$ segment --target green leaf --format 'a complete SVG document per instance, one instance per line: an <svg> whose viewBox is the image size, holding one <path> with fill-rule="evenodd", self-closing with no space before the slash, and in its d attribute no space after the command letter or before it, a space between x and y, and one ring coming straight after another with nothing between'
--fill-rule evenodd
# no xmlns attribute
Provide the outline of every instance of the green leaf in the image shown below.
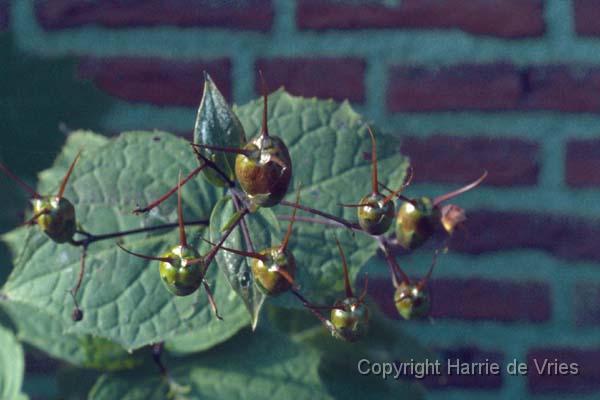
<svg viewBox="0 0 600 400"><path fill-rule="evenodd" d="M52 356L82 367L114 370L132 368L139 365L143 362L143 355L136 353L130 354L120 346L105 339L88 335L65 334L63 326L59 320L32 306L12 301L5 301L0 303L0 308L10 316L19 340L26 342Z"/></svg>
<svg viewBox="0 0 600 400"><path fill-rule="evenodd" d="M67 292L75 283L79 269L81 249L68 244L55 244L37 230L33 230L2 292L10 300L40 309L59 322L65 332L78 335L89 334L105 338L130 350L155 342L172 339L195 332L198 339L192 347L207 348L228 338L249 322L246 318L227 318L228 315L239 315L243 305L236 297L231 295L227 281L213 267L206 276L226 322L217 321L213 316L205 294L202 290L193 295L182 298L171 295L159 280L157 263L130 256L115 246L117 239L95 242L89 248L84 279L78 298L85 315L82 321L76 324L71 321L73 302ZM163 132L128 132L90 151L85 150L73 173L65 194L75 205L78 220L86 231L101 234L176 222L176 195L145 216L134 216L131 211L139 204L146 204L163 194L175 184L180 170L186 173L195 168L197 162L189 145L185 140ZM193 179L182 188L185 221L207 220L219 195L218 190L201 179ZM158 255L178 243L177 233L172 229L123 237L124 246L138 253ZM64 174L66 156L61 154L57 167L41 174L38 188L41 194L53 192ZM199 244L200 227L187 227L190 243ZM65 153L73 151L67 146Z"/></svg>
<svg viewBox="0 0 600 400"><path fill-rule="evenodd" d="M194 131L194 143L222 147L240 148L246 140L242 125L215 84L206 72L203 96L198 111ZM214 151L203 148L202 153L214 162L231 180L235 180L235 162L236 154ZM203 169L203 175L212 183L218 186L228 186L221 176L210 168Z"/></svg>
<svg viewBox="0 0 600 400"><path fill-rule="evenodd" d="M302 183L301 203L351 221L357 221L356 209L343 209L339 203L356 203L371 190L371 163L364 155L370 153L370 140L366 130L366 121L346 102L340 104L330 101L294 97L280 89L269 97L268 123L270 134L281 137L288 146L293 163L294 175L290 188ZM297 281L307 298L315 302L332 301L334 292L343 290L341 261L333 237L333 231L337 232L348 260L352 280L362 266L374 255L377 249L377 242L370 237L357 233L353 236L349 234L347 229L332 229L320 225L298 222L290 242L290 248L296 257L298 266ZM399 153L399 144L396 138L377 133L379 180L394 188L400 187L403 182L409 161ZM247 134L258 135L261 124L262 101L257 100L233 110L238 114ZM280 305L300 305L290 296L282 296L277 300ZM276 215L291 214L291 208L280 206L275 208ZM293 202L294 197L290 190L287 200ZM300 211L297 215L314 216Z"/></svg>
<svg viewBox="0 0 600 400"><path fill-rule="evenodd" d="M347 365L346 376L331 370L328 363L324 363L322 354L313 347L291 341L285 336L260 328L256 333L244 333L214 349L197 356L165 361L173 379L181 388L187 388L188 392L175 398L180 400L187 399L237 399L266 400L286 398L295 399L348 399L339 394L340 389L358 394L352 398L393 398L413 399L417 398L405 396L402 385L391 383L370 386L367 391L362 386L368 379L359 374L355 365ZM90 393L89 400L110 400L165 399L169 388L154 367L115 374L107 374L100 378Z"/></svg>
<svg viewBox="0 0 600 400"><path fill-rule="evenodd" d="M24 369L24 353L21 345L11 331L1 326L0 327L0 399L15 399L19 395L23 379Z"/></svg>
<svg viewBox="0 0 600 400"><path fill-rule="evenodd" d="M243 301L250 315L252 327L256 327L259 314L266 297L256 286L251 272L250 259L225 251L220 251L216 257L217 263L230 284L231 288L238 294ZM272 210L261 208L257 212L250 214L245 218L247 222L251 240L256 251L279 243L282 239L279 235L279 224ZM230 197L225 197L216 204L211 215L210 224L210 238L213 243L218 242L223 233L223 228L229 224L236 211ZM250 251L246 245L242 230L238 226L224 242L224 246L229 248Z"/></svg>

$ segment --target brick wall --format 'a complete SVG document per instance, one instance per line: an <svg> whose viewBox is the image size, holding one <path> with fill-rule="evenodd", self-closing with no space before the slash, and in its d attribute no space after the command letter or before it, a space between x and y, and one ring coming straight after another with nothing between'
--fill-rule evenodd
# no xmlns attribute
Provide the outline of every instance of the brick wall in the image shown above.
<svg viewBox="0 0 600 400"><path fill-rule="evenodd" d="M412 158L416 179L410 193L442 193L477 177L484 168L491 173L481 188L456 201L470 211L467 226L452 243L450 254L442 256L432 284L434 295L433 322L403 323L408 331L445 355L474 360L494 359L505 363L513 359L531 364L534 358L557 358L580 363L581 374L569 377L530 375L428 380L431 399L537 398L539 394L593 399L600 395L600 245L600 0L404 0L400 1L286 0L190 0L117 2L77 0L12 1L10 25L7 0L0 0L0 29L11 29L18 46L25 52L42 57L75 55L79 60L76 76L91 80L97 88L115 99L97 126L89 127L109 132L138 128L157 128L189 133L201 95L202 71L208 69L228 99L242 104L258 94L256 70L262 68L272 87L283 85L294 94L350 100L359 110L401 141L400 150ZM432 251L422 251L403 259L410 273L424 274ZM384 310L392 316L390 283L376 279L372 286ZM379 259L370 266L374 274L385 269Z"/></svg>

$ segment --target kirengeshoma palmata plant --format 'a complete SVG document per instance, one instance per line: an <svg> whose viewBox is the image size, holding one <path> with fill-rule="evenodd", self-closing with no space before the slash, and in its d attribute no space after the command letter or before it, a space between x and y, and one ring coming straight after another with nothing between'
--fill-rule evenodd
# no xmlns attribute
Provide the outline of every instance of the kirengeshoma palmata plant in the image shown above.
<svg viewBox="0 0 600 400"><path fill-rule="evenodd" d="M293 156L321 146L312 158L295 160L296 183L301 179L308 188L309 195L303 197L333 214L301 205L298 197L287 202L282 198L277 204L294 208L293 212L283 213L280 208L260 207L263 193L253 194L249 188L237 184L235 162L241 155L252 158L238 152L220 152L219 146L243 150L249 145L238 136L221 144L212 138L197 140L194 149L200 163L198 167L187 143L172 135L160 132L125 134L115 139L106 140L98 152L86 152L80 161L82 170L93 171L98 184L102 189L89 194L82 183L87 177L76 168L72 180L76 185L79 201L99 201L92 208L81 207L75 202L81 220L84 210L89 211L92 218L102 218L102 214L120 216L113 221L102 221L94 226L109 230L108 226L128 226L140 229L99 235L76 233L84 236L83 240L72 240L75 245L86 247L94 241L158 229L179 228L179 243L174 243L170 234L150 236L137 243L136 248L128 242L126 251L149 261L138 260L111 246L93 254L93 267L87 277L101 278L114 271L110 268L120 261L123 265L116 265L112 281L106 283L100 279L90 279L95 285L85 286L83 303L90 308L88 320L73 332L90 332L133 349L155 343L153 354L159 364L163 339L167 350L180 351L172 340L194 342L194 348L182 352L194 352L206 349L218 342L225 348L228 344L223 342L247 325L246 310L251 314L250 323L254 326L266 297L274 307L292 307L288 293L299 299L306 308L321 320L333 338L351 342L366 339L367 328L370 322L372 334L376 332L374 314L370 316L365 301L366 289L356 295L351 284L360 265L379 244L384 248L392 248L395 239L386 234L391 226L381 228L379 219L373 223L358 214L358 221L350 222L336 215L342 211L336 204L358 200L358 209L380 205L362 200L361 188L368 181L377 182L377 166L380 171L396 168L385 183L394 188L398 187L405 178L406 162L401 156L392 152L389 144L380 147L380 163L374 149L370 163L358 156L347 159L342 140L364 138L367 126L348 105L339 105L314 99L308 100L293 98L280 91L268 97L272 118L267 122L265 98L235 110L247 127L257 127L258 138L263 138L266 125L283 127L279 135L290 147ZM164 211L152 213L142 220L121 213L137 201L141 193L145 196L157 187L162 187L165 181L170 184L151 196L162 194L163 190L171 189L160 201L177 192L177 223L148 227L148 222L165 217ZM392 276L396 279L397 305L404 318L415 318L426 313L422 311L429 297L426 278L419 282L402 279L399 266ZM352 240L338 246L342 260L344 289L345 293L330 302L333 288L340 288L339 263L331 275L331 249L322 238L321 226L327 230L352 229ZM198 247L188 244L185 227L193 223L184 219L183 200L190 200L185 212L189 219L192 212L204 218L210 217L209 233L214 244L203 258ZM32 304L41 309L45 306L38 300L28 300L22 284L25 280L17 274L28 268L22 262L14 275L18 277L0 293L0 301L14 295L15 301ZM440 222L448 232L465 216L458 208L440 206ZM202 284L206 287L212 312L218 315L216 303L227 322L221 323L210 317L211 309L196 307L191 293L200 294ZM105 160L114 157L121 160L120 148L126 148L126 165L142 158L147 165L129 167L118 172L108 169ZM211 258L218 253L217 262L224 275L223 286L217 281L209 287L206 280ZM195 192L188 197L183 195L182 188L196 173L208 171L220 181L215 183L206 175L193 186ZM244 347L250 334L246 331L232 340L236 347L232 353L240 352L245 358L247 349L256 349L255 345ZM60 266L51 271L56 276L72 268L74 259L69 252L61 252ZM310 329L303 338L325 340L329 351L332 339L323 336L319 329ZM38 259L55 255L54 245L45 245L50 241L43 237L43 253L37 253ZM189 384L187 374L196 366L181 369L181 363L174 377ZM277 247L279 226L277 220L290 222L282 241ZM64 309L54 295L46 301L53 307L52 313L59 313ZM212 95L205 90L200 115L208 111ZM169 176L179 165L185 165L183 177ZM401 197L399 191L392 191L384 206L395 203L394 197ZM215 121L202 121L196 125L210 131ZM314 218L296 214L299 208L323 218ZM278 345L274 330L267 351ZM276 155L272 158L271 167L277 167L282 158ZM323 160L331 161L335 157L337 168L328 168ZM109 185L116 176L126 188ZM301 135L309 130L325 128L316 135ZM149 266L151 269L132 270L133 259L138 266ZM229 285L245 303L238 302L229 291ZM207 184L205 180L225 187L225 191ZM304 365L321 365L317 357ZM344 186L343 179L351 179L354 187ZM157 251L143 250L138 246L154 246ZM160 202L153 202L139 211L146 211ZM375 135L371 132L370 148L375 146ZM267 329L259 329L254 337L260 337ZM376 335L369 335L368 340L376 344ZM191 396L195 396L199 386L194 384ZM352 259L352 263L347 265L344 252ZM111 373L99 386L113 379ZM186 151L190 151L190 159L182 159ZM386 138L378 137L380 145L387 142ZM271 190L266 197L277 200ZM383 196L376 187L370 192ZM280 164L279 175L284 176L284 168ZM233 256L225 251L233 251L242 257ZM241 321L232 327L228 327L231 321ZM220 115L233 110L217 110ZM248 366L254 362L253 357L248 357ZM255 354L266 354L261 347ZM301 226L302 222L319 226ZM308 302L303 294L312 299L315 303ZM156 157L162 150L166 157ZM134 253L128 249L139 251L148 255ZM350 348L343 343L333 345ZM87 154L97 161L91 163ZM299 119L308 124L297 124ZM58 290L63 290L63 285L57 285ZM163 365L163 375L168 375ZM203 342L206 333L208 343ZM327 304L320 307L317 302ZM227 163L227 170L221 163Z"/></svg>
<svg viewBox="0 0 600 400"><path fill-rule="evenodd" d="M418 248L430 238L440 225L446 233L451 235L457 226L466 219L464 210L456 205L442 205L442 203L477 187L488 176L485 170L481 177L469 184L456 190L439 196L432 199L428 197L423 197L412 199L404 199L398 209L395 229L397 242L404 248L410 250Z"/></svg>
<svg viewBox="0 0 600 400"><path fill-rule="evenodd" d="M373 235L380 235L386 233L394 221L395 209L393 199L397 196L404 198L399 194L402 189L408 185L409 177L399 190L391 192L388 196L383 196L379 191L377 149L375 136L371 128L367 125L367 129L371 139L372 148L371 152L372 170L372 191L368 194L360 199L359 204L343 204L344 207L352 207L357 208L358 223L363 230Z"/></svg>
<svg viewBox="0 0 600 400"><path fill-rule="evenodd" d="M172 247L160 256L149 256L133 252L118 244L123 251L142 259L159 261L159 275L165 286L171 293L177 296L186 296L195 292L201 285L205 288L209 302L216 317L222 319L218 312L217 306L210 288L205 279L207 270L223 243L246 213L247 209L240 213L228 228L221 241L210 250L205 256L201 256L197 250L188 244L185 229L182 209L181 190L182 179L180 174L177 188L178 196L177 207L179 238L179 244Z"/></svg>
<svg viewBox="0 0 600 400"><path fill-rule="evenodd" d="M332 333L335 337L351 342L354 342L364 337L368 331L369 319L369 310L364 301L367 293L368 279L368 275L365 279L365 284L362 294L358 297L355 296L352 289L345 255L337 237L334 237L339 251L343 269L345 292L346 297L336 302L331 310L330 320L333 326Z"/></svg>
<svg viewBox="0 0 600 400"><path fill-rule="evenodd" d="M216 146L205 144L193 144L201 150L210 151L219 151L236 154L235 163L235 174L237 181L245 193L251 200L255 204L262 207L271 207L279 204L287 192L292 176L292 161L287 147L281 138L269 133L268 124L268 91L266 83L260 72L263 95L262 131L242 148Z"/></svg>

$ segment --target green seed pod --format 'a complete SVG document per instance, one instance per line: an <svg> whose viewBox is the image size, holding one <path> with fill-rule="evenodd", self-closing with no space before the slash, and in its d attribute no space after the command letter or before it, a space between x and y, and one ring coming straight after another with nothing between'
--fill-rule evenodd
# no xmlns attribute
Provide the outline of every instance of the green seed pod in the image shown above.
<svg viewBox="0 0 600 400"><path fill-rule="evenodd" d="M403 318L407 320L426 317L429 313L431 304L429 292L426 288L419 284L409 284L402 282L396 289L394 296L394 302L399 313Z"/></svg>
<svg viewBox="0 0 600 400"><path fill-rule="evenodd" d="M64 197L48 196L33 199L33 209L34 215L40 215L37 218L37 223L42 231L56 243L64 243L70 241L75 233L76 229L76 219L74 205Z"/></svg>
<svg viewBox="0 0 600 400"><path fill-rule="evenodd" d="M279 203L287 192L292 176L292 162L288 149L281 139L275 136L265 136L264 132L255 138L244 147L245 154L238 154L235 163L235 171L239 184L247 195L258 205L265 207L270 207Z"/></svg>
<svg viewBox="0 0 600 400"><path fill-rule="evenodd" d="M251 267L253 275L258 287L264 293L271 296L276 296L289 290L292 286L296 270L296 263L292 253L285 250L281 251L281 246L276 246L260 251L259 255L266 257L262 259L256 258L251 259Z"/></svg>
<svg viewBox="0 0 600 400"><path fill-rule="evenodd" d="M377 151L375 135L370 127L366 127L371 138L371 142L372 148L371 152L372 170L372 192L361 199L358 204L341 204L345 207L353 207L357 208L357 215L359 226L368 233L374 235L380 235L385 233L390 227L394 219L395 211L393 200L407 184L403 184L401 188L396 191L391 191L391 194L386 197L380 194L378 188L380 184L378 180Z"/></svg>
<svg viewBox="0 0 600 400"><path fill-rule="evenodd" d="M386 202L386 197L378 193L373 193L362 198L359 203L362 206L357 209L358 217L358 222L362 229L373 235L380 235L387 232L393 221L395 212L393 202L389 201Z"/></svg>
<svg viewBox="0 0 600 400"><path fill-rule="evenodd" d="M405 201L400 205L396 219L396 237L400 245L407 249L414 249L422 245L425 241L431 237L440 221L440 216L439 209L433 206L432 200L426 197L422 197L411 202Z"/></svg>
<svg viewBox="0 0 600 400"><path fill-rule="evenodd" d="M197 290L202 282L203 276L204 264L200 263L188 264L189 261L200 258L200 254L194 249L188 246L177 245L160 257L168 260L160 261L159 268L160 277L170 292L178 296L185 296L191 294Z"/></svg>
<svg viewBox="0 0 600 400"><path fill-rule="evenodd" d="M12 179L31 195L33 208L33 217L24 224L30 225L37 224L44 233L56 243L63 243L71 241L75 233L77 225L75 211L73 204L67 199L63 197L67 184L81 153L80 151L71 164L61 182L57 195L46 196L42 196L36 191L15 175L5 166L0 163L0 170Z"/></svg>
<svg viewBox="0 0 600 400"><path fill-rule="evenodd" d="M336 302L331 312L331 322L335 328L337 337L350 342L354 342L364 337L368 331L369 317L369 311L367 306L360 300L354 297L350 297L340 301Z"/></svg>

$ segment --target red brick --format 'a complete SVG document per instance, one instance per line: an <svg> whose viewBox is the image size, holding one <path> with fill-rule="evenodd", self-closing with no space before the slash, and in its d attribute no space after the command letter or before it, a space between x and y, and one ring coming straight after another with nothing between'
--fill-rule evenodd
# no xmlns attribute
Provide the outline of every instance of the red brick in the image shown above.
<svg viewBox="0 0 600 400"><path fill-rule="evenodd" d="M473 254L520 249L533 249L542 250L562 259L600 262L600 248L596 239L600 236L600 220L565 215L510 211L467 210L467 219L464 231L457 231L453 236L450 244L452 251L458 251Z"/></svg>
<svg viewBox="0 0 600 400"><path fill-rule="evenodd" d="M421 67L411 67L397 66L391 68L387 102L388 109L392 112L474 110L489 111L514 109L518 107L522 93L520 75L518 70L513 66L505 64L485 64L483 65L458 65L433 69Z"/></svg>
<svg viewBox="0 0 600 400"><path fill-rule="evenodd" d="M588 112L595 113L600 112L600 68L596 67L587 68L560 65L530 68L522 73L528 78L524 83L522 109L547 110L566 112Z"/></svg>
<svg viewBox="0 0 600 400"><path fill-rule="evenodd" d="M467 138L441 135L435 135L427 138L407 137L403 138L401 152L410 157L411 164L414 169L414 183L430 182L464 184L475 179L486 169L489 173L483 184L497 186L533 185L537 184L540 166L539 157L539 145L535 142L517 139L503 138L471 137Z"/></svg>
<svg viewBox="0 0 600 400"><path fill-rule="evenodd" d="M4 30L8 29L9 25L10 9L10 1L8 0L0 0L0 32Z"/></svg>
<svg viewBox="0 0 600 400"><path fill-rule="evenodd" d="M48 30L59 29L95 24L112 28L124 28L140 26L172 25L184 27L213 27L267 31L271 29L274 13L271 0L243 0L218 2L213 0L144 0L110 1L70 0L37 0L36 5L36 15L43 28Z"/></svg>
<svg viewBox="0 0 600 400"><path fill-rule="evenodd" d="M149 103L162 106L180 106L197 107L201 99L204 79L203 72L207 70L225 97L231 100L230 63L228 59L184 61L153 58L125 58L88 58L81 62L78 68L79 75L84 78L91 79L97 87L111 95L128 101Z"/></svg>
<svg viewBox="0 0 600 400"><path fill-rule="evenodd" d="M600 35L600 27L598 23L600 19L600 0L574 0L574 6L575 28L578 35L587 36L595 36Z"/></svg>
<svg viewBox="0 0 600 400"><path fill-rule="evenodd" d="M574 288L574 306L576 322L578 326L585 327L596 326L600 325L600 282L578 282Z"/></svg>
<svg viewBox="0 0 600 400"><path fill-rule="evenodd" d="M442 29L457 28L474 34L498 36L508 38L515 38L529 36L541 36L544 32L543 6L541 0L468 0L402 0L398 6L390 7L379 4L360 4L360 2L344 2L337 0L299 0L296 14L297 26L301 29L314 29L319 30L330 29L399 28Z"/></svg>
<svg viewBox="0 0 600 400"><path fill-rule="evenodd" d="M531 392L537 394L555 392L561 392L570 394L596 392L600 391L600 349L596 348L566 348L534 348L529 351L527 358L527 362L529 367L528 380L528 387ZM534 358L539 365L545 358L552 362L561 362L569 364L577 363L579 372L576 374L569 374L563 375L554 373L550 374L539 374L534 363Z"/></svg>
<svg viewBox="0 0 600 400"><path fill-rule="evenodd" d="M588 139L586 140L575 140L567 142L566 153L566 173L565 180L568 185L574 187L595 187L600 186L600 139Z"/></svg>
<svg viewBox="0 0 600 400"><path fill-rule="evenodd" d="M271 89L283 86L292 94L308 97L332 98L339 101L347 99L354 102L364 102L365 94L364 79L366 64L362 58L283 58L259 59L256 63L256 69L262 71ZM260 80L257 74L255 88L257 93L261 93Z"/></svg>
<svg viewBox="0 0 600 400"><path fill-rule="evenodd" d="M549 320L551 316L551 296L549 287L543 283L531 281L527 282L515 282L480 279L434 279L429 282L432 300L431 317L435 318L473 320L489 320L511 322L519 321L536 322L543 322ZM369 282L369 292L385 314L394 319L400 319L393 302L393 287L389 279L374 279Z"/></svg>

